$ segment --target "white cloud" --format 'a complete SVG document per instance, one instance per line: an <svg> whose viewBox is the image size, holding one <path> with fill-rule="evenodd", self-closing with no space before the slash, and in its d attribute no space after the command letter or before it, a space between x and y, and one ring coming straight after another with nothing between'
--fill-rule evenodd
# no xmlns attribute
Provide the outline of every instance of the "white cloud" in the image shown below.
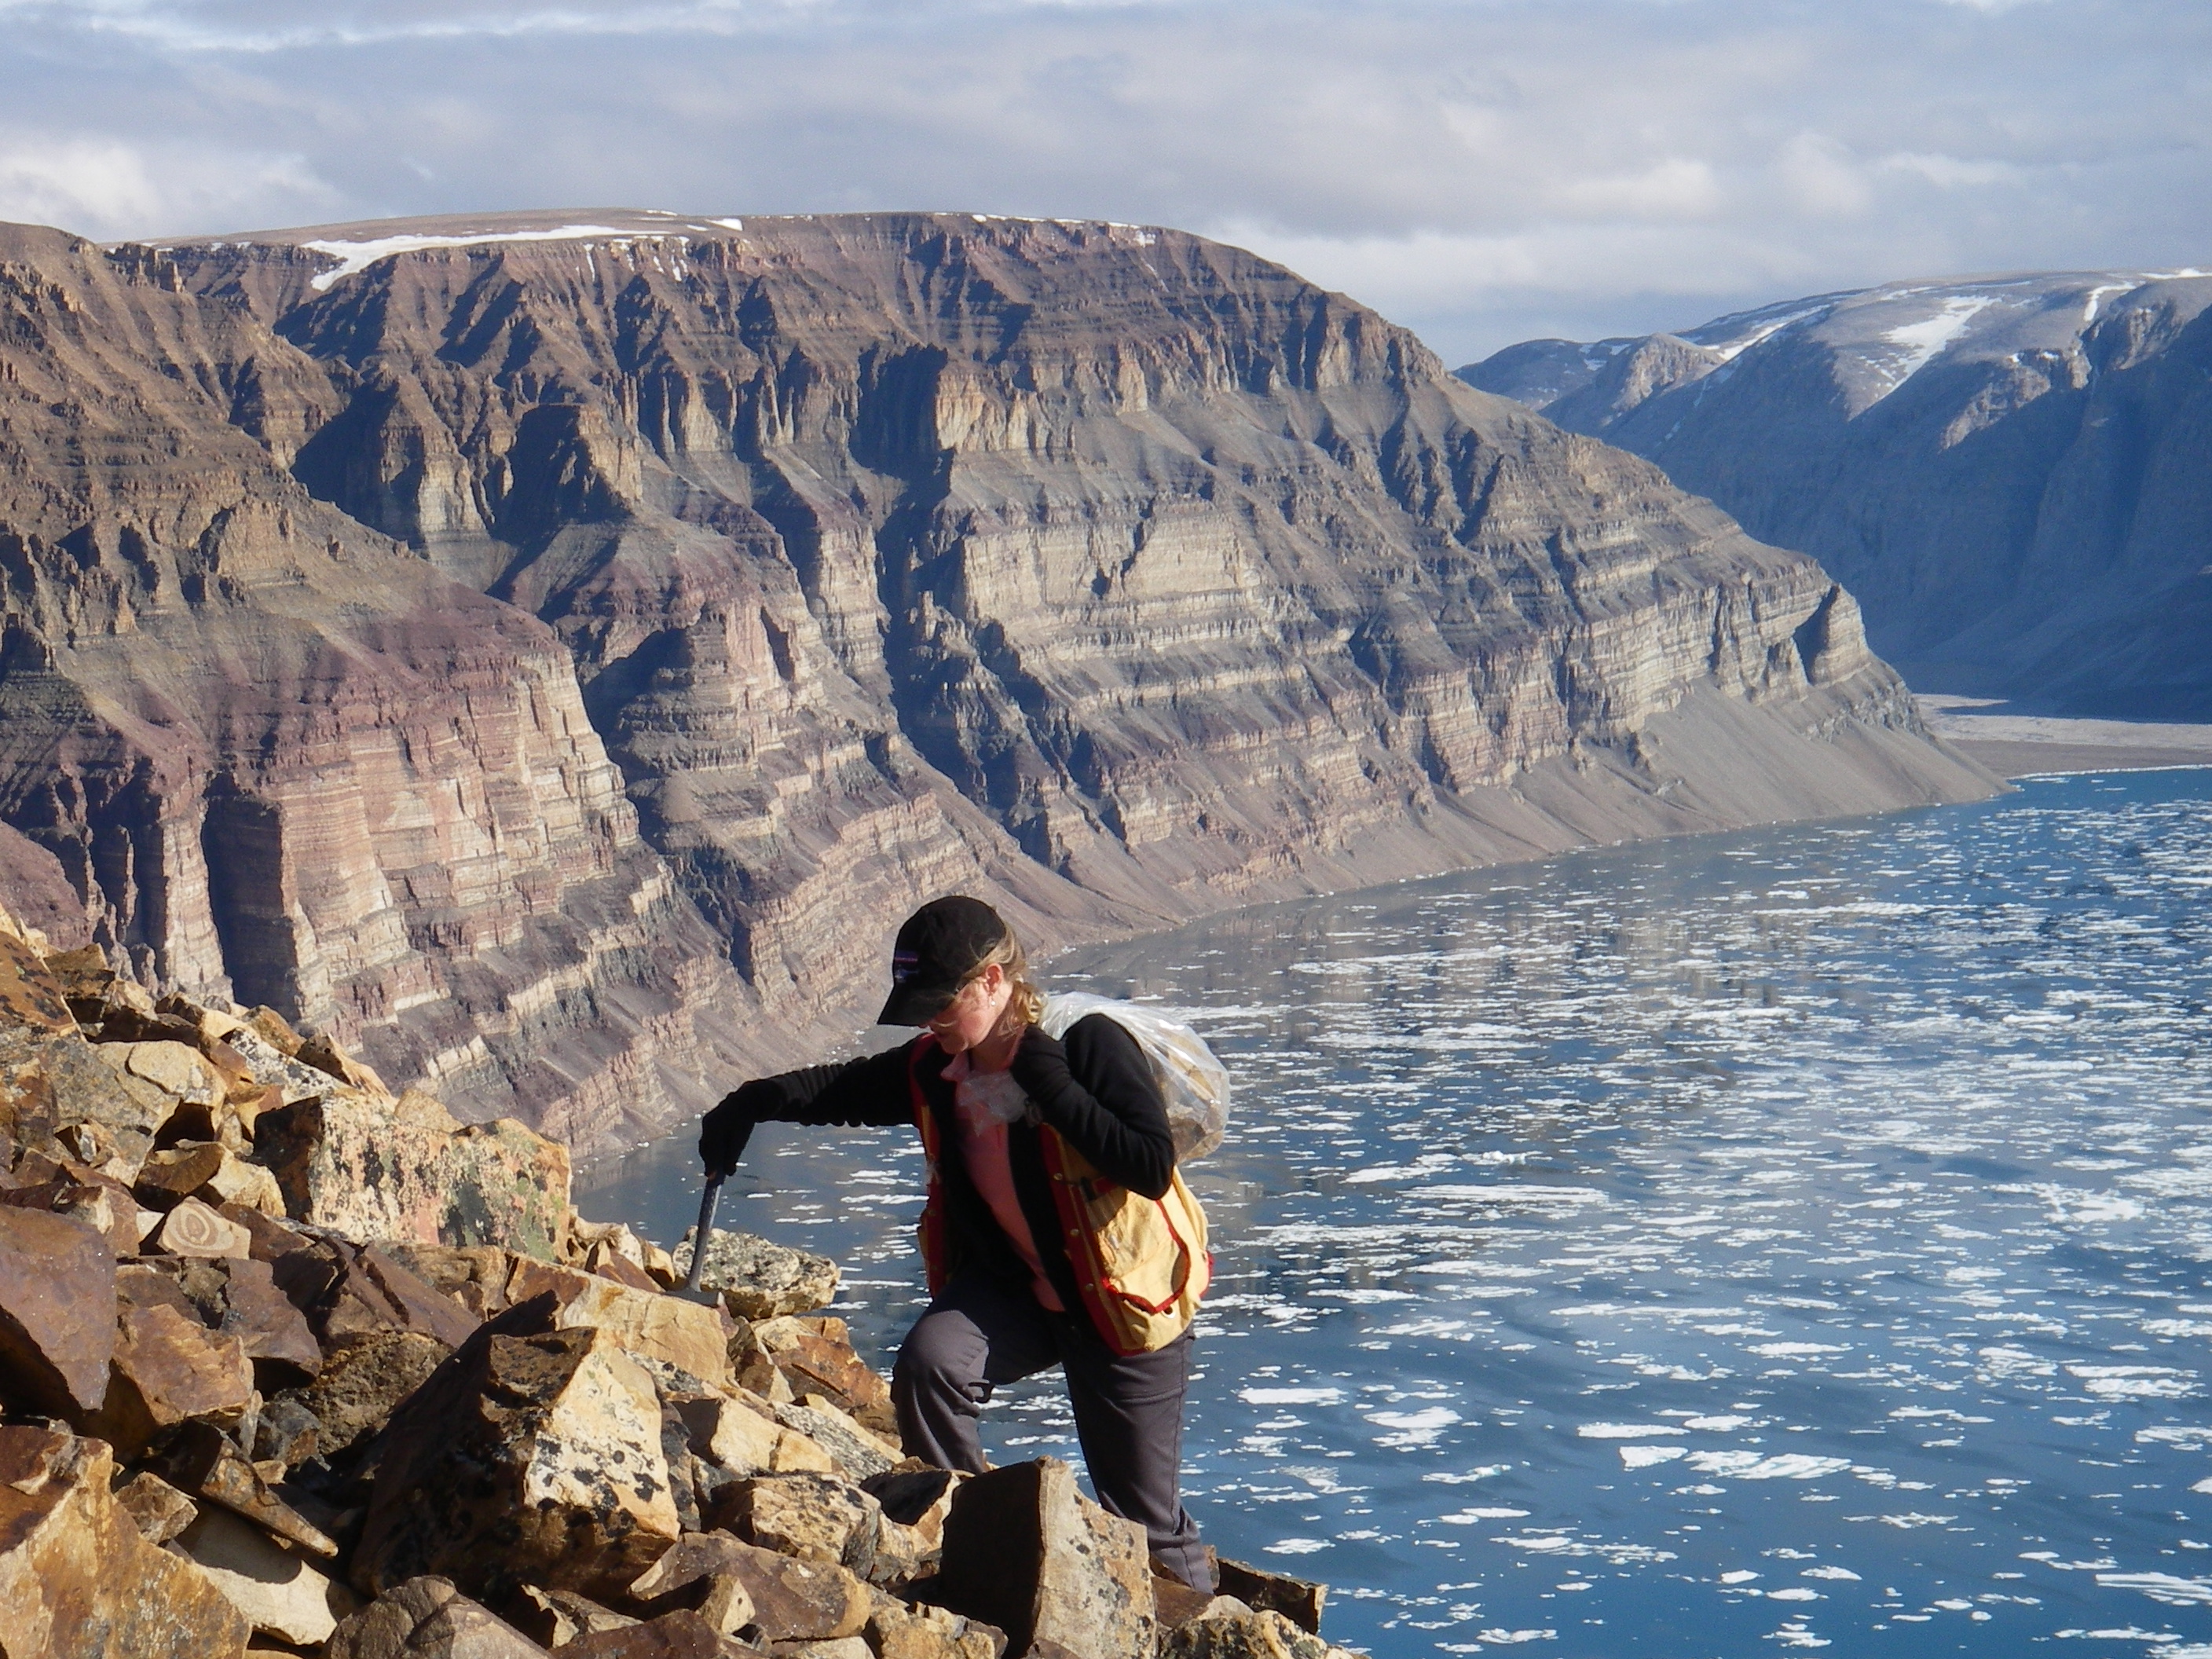
<svg viewBox="0 0 2212 1659"><path fill-rule="evenodd" d="M94 237L143 234L151 226L250 213L281 204L295 211L319 210L334 200L333 193L313 179L298 158L246 155L191 145L161 147L97 137L50 138L20 134L0 136L0 220L46 223Z"/></svg>

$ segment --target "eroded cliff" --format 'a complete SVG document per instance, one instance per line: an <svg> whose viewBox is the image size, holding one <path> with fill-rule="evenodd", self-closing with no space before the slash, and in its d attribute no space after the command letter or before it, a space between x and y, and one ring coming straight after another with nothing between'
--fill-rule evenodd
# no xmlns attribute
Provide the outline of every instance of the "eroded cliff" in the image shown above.
<svg viewBox="0 0 2212 1659"><path fill-rule="evenodd" d="M156 978L335 1025L392 1077L436 1076L470 1110L517 1110L590 1142L692 1107L731 1070L831 1029L873 990L887 932L917 899L957 886L997 896L1046 947L1241 902L1620 837L1974 795L1987 779L1926 738L1897 678L1867 652L1853 601L1809 558L1761 545L1644 463L1459 384L1404 331L1254 256L1168 230L941 216L721 221L600 213L328 228L106 252L52 232L10 234L1 356L9 617L0 816L58 859L100 939Z"/></svg>

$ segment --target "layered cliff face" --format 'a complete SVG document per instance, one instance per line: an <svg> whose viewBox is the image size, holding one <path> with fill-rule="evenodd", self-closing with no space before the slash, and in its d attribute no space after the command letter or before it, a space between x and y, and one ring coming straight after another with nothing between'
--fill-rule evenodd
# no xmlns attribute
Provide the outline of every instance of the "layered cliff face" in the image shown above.
<svg viewBox="0 0 2212 1659"><path fill-rule="evenodd" d="M2203 720L2212 709L2212 581L2204 570L2212 515L2206 459L2212 452L2212 277L2113 271L1911 283L1795 301L1671 335L1594 343L1528 342L1459 372L1467 380L1656 461L1682 486L1711 496L1759 536L1815 554L1864 601L1875 646L1934 688L2016 697L2062 712Z"/></svg>
<svg viewBox="0 0 2212 1659"><path fill-rule="evenodd" d="M58 234L14 229L0 243L0 561L6 585L4 669L0 669L0 809L11 826L11 890L67 882L92 937L149 983L269 1005L362 1042L392 1079L442 1079L485 1115L514 1110L587 1141L664 1120L679 1106L663 1074L700 1066L744 1000L723 951L637 834L635 811L593 732L562 642L529 615L451 581L409 550L313 498L282 468L282 431L315 426L342 407L324 374L236 305L200 299L151 254L110 254Z"/></svg>
<svg viewBox="0 0 2212 1659"><path fill-rule="evenodd" d="M674 1115L743 1065L789 1053L873 999L887 933L915 901L956 887L995 896L1045 948L1236 903L1638 834L1972 795L1987 780L1926 739L1895 676L1868 653L1852 601L1810 558L1762 546L1644 463L1460 385L1403 331L1253 256L1170 231L940 215L728 222L600 214L324 228L167 248L100 250L49 232L12 234L1 358L8 620L0 816L58 860L102 941L155 977L335 1024L394 1080L428 1074L472 1110L517 1110L587 1140Z"/></svg>

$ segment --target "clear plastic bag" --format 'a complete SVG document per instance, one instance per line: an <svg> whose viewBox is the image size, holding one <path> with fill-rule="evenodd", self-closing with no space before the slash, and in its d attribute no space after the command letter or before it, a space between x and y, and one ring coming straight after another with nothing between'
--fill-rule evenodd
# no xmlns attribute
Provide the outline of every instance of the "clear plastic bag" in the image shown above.
<svg viewBox="0 0 2212 1659"><path fill-rule="evenodd" d="M1127 1030L1151 1060L1164 1097L1180 1164L1206 1157L1219 1145L1225 1132L1230 1101L1230 1079L1225 1068L1191 1026L1143 1005L1080 993L1048 994L1040 1025L1049 1035L1059 1039L1078 1021L1093 1013L1104 1014Z"/></svg>

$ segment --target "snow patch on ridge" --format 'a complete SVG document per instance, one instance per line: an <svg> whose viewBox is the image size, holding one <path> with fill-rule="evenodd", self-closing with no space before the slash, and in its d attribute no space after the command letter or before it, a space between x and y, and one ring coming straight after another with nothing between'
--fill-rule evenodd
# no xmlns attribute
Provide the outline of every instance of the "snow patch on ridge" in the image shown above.
<svg viewBox="0 0 2212 1659"><path fill-rule="evenodd" d="M1891 371L1893 390L1909 380L1961 334L1975 317L1997 301L1997 296L1986 295L1953 295L1944 300L1940 313L1917 322L1899 325L1886 331L1882 337L1890 343L1905 349L1906 355Z"/></svg>
<svg viewBox="0 0 2212 1659"><path fill-rule="evenodd" d="M335 283L384 258L400 253L433 248L497 243L559 240L595 236L624 236L631 234L603 225L570 225L550 229L441 235L406 234L362 241L312 240L300 245L340 259L337 268L313 278L310 285L318 292L325 292Z"/></svg>

